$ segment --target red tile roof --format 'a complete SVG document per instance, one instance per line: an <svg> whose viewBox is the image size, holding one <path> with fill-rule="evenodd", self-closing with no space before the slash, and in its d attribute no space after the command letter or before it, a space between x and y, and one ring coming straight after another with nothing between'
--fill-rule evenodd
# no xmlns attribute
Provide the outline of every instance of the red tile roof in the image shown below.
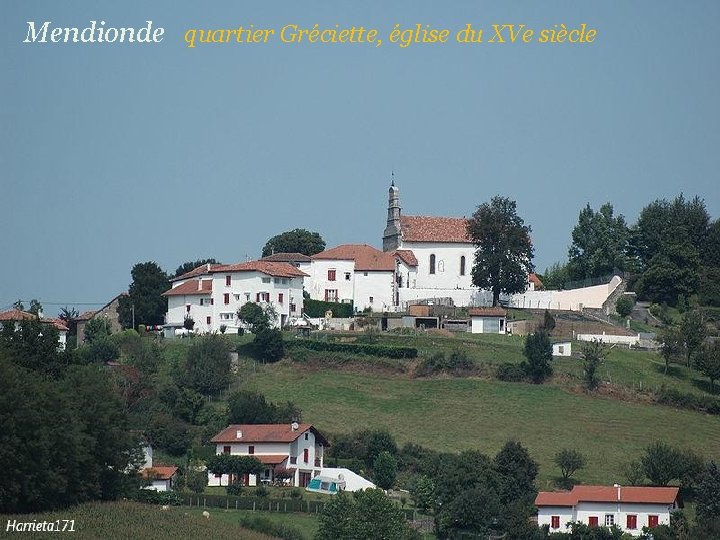
<svg viewBox="0 0 720 540"><path fill-rule="evenodd" d="M186 295L206 295L212 291L212 279L206 279L204 280L190 280L163 293L163 296ZM201 286L198 284L201 283Z"/></svg>
<svg viewBox="0 0 720 540"><path fill-rule="evenodd" d="M404 250L397 250L394 252L403 262L409 266L414 267L418 265L418 261L412 250L408 250L402 249Z"/></svg>
<svg viewBox="0 0 720 540"><path fill-rule="evenodd" d="M68 332L69 328L65 325L65 322L61 319L56 318L53 318L49 319L43 319L42 322L46 322L52 324L57 330L61 332L63 331Z"/></svg>
<svg viewBox="0 0 720 540"><path fill-rule="evenodd" d="M15 309L3 312L0 312L0 321L11 321L16 322L39 319L36 314L23 311ZM61 319L51 318L44 318L39 321L46 324L51 324L59 331L63 331L68 332L68 328Z"/></svg>
<svg viewBox="0 0 720 540"><path fill-rule="evenodd" d="M74 319L77 321L88 321L94 317L98 312L99 311L85 311L79 315Z"/></svg>
<svg viewBox="0 0 720 540"><path fill-rule="evenodd" d="M679 487L652 487L622 486L618 488L611 486L574 486L571 492L539 492L535 500L535 506L574 506L581 502L617 502L619 489L619 501L626 503L664 504L673 504L678 497Z"/></svg>
<svg viewBox="0 0 720 540"><path fill-rule="evenodd" d="M218 443L225 443L248 442L256 443L285 442L289 443L294 441L304 433L309 430L315 434L317 439L327 446L327 440L310 424L299 424L297 429L293 430L290 423L286 424L243 424L245 425L234 424L229 426L211 439L211 442ZM236 437L239 430L242 435L240 438Z"/></svg>
<svg viewBox="0 0 720 540"><path fill-rule="evenodd" d="M373 247L366 244L343 244L312 256L312 260L351 260L355 262L355 271L395 271L395 259L393 253L381 251Z"/></svg>
<svg viewBox="0 0 720 540"><path fill-rule="evenodd" d="M260 259L261 261L280 262L287 262L291 263L302 262L311 262L311 257L307 255L300 253L276 253Z"/></svg>
<svg viewBox="0 0 720 540"><path fill-rule="evenodd" d="M467 230L468 219L464 218L436 217L420 216L400 216L400 225L403 242L437 242L460 243L472 243Z"/></svg>
<svg viewBox="0 0 720 540"><path fill-rule="evenodd" d="M528 281L533 283L535 287L536 290L541 288L543 287L543 283L542 282L536 274L532 273L530 273L528 277Z"/></svg>
<svg viewBox="0 0 720 540"><path fill-rule="evenodd" d="M257 271L275 277L293 278L296 277L305 277L308 275L287 262L275 262L260 260L258 261L252 261L230 265L222 265L213 269L212 272L236 272Z"/></svg>
<svg viewBox="0 0 720 540"><path fill-rule="evenodd" d="M174 466L155 466L150 468L146 468L141 471L141 475L145 478L148 478L154 480L169 480L178 472L178 467Z"/></svg>
<svg viewBox="0 0 720 540"><path fill-rule="evenodd" d="M483 317L506 317L506 312L504 308L498 307L484 307L482 308L472 308L468 310L470 316Z"/></svg>
<svg viewBox="0 0 720 540"><path fill-rule="evenodd" d="M223 266L222 264L215 264L207 263L201 265L190 271L175 278L173 278L169 281L174 281L186 279L210 273L215 268Z"/></svg>

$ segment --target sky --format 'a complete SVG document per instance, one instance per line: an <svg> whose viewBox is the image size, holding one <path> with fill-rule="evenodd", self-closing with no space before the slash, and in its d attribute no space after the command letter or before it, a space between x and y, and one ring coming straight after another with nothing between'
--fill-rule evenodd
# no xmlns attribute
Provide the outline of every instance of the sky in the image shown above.
<svg viewBox="0 0 720 540"><path fill-rule="evenodd" d="M720 215L720 51L716 39L720 1L681 2L660 0L546 1L266 1L10 1L4 1L0 29L0 311L19 299L39 298L48 314L74 304L80 312L106 302L129 286L132 265L153 260L170 273L183 262L211 256L227 264L258 257L266 240L293 227L319 231L329 247L344 243L382 244L390 179L393 173L405 215L467 216L496 194L516 199L518 213L532 228L537 270L565 259L579 211L588 203L595 209L607 201L632 224L644 206L659 198L700 196L714 220ZM378 29L382 44L282 44L277 38L265 44L203 44L189 49L184 39L186 30L247 27L279 29L290 23L310 29L316 22L322 28L360 26ZM25 43L29 21L59 27L83 27L104 19L106 27L144 26L148 20L165 29L162 42L153 44ZM537 32L561 24L574 29L583 23L598 31L594 43L488 43L494 24L523 24ZM418 24L451 30L449 42L399 47L388 39L395 23L406 29ZM455 43L454 33L469 23L486 31L483 44Z"/></svg>

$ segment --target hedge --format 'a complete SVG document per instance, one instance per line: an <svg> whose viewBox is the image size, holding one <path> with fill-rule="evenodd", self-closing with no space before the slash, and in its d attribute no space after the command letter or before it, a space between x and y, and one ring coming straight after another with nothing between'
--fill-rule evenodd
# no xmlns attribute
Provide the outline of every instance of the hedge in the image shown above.
<svg viewBox="0 0 720 540"><path fill-rule="evenodd" d="M304 299L303 304L303 310L306 315L312 318L323 318L328 310L332 311L333 317L336 318L347 318L352 317L354 313L353 304L349 303L330 302L308 299Z"/></svg>
<svg viewBox="0 0 720 540"><path fill-rule="evenodd" d="M138 489L138 490L130 494L128 498L143 503L150 504L173 505L181 505L183 501L179 493L172 491L157 491L153 489Z"/></svg>
<svg viewBox="0 0 720 540"><path fill-rule="evenodd" d="M720 399L707 396L685 393L663 386L656 392L656 399L658 403L664 404L707 413L713 415L720 415Z"/></svg>
<svg viewBox="0 0 720 540"><path fill-rule="evenodd" d="M363 354L371 356L392 358L396 359L407 358L416 358L418 354L417 348L407 347L367 344L343 343L301 339L296 339L285 343L290 348L297 347L317 351L341 352L344 353Z"/></svg>

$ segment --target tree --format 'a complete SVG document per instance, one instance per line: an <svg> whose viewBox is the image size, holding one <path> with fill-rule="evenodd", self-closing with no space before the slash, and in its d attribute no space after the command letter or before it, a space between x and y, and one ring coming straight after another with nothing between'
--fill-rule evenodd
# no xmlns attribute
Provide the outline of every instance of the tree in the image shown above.
<svg viewBox="0 0 720 540"><path fill-rule="evenodd" d="M584 382L587 389L592 391L598 388L600 380L597 374L597 369L604 360L607 354L607 351L601 341L595 340L588 342L583 346L582 352L584 368Z"/></svg>
<svg viewBox="0 0 720 540"><path fill-rule="evenodd" d="M556 324L556 320L548 310L544 311L543 321L541 329L549 334L555 328Z"/></svg>
<svg viewBox="0 0 720 540"><path fill-rule="evenodd" d="M561 480L562 487L568 488L572 485L571 476L577 471L585 467L586 461L584 456L579 451L572 449L563 449L554 456L554 463L560 468L562 477Z"/></svg>
<svg viewBox="0 0 720 540"><path fill-rule="evenodd" d="M702 345L706 337L707 333L703 316L701 310L694 310L684 313L680 326L680 330L683 337L686 356L687 367L690 368L692 356Z"/></svg>
<svg viewBox="0 0 720 540"><path fill-rule="evenodd" d="M376 485L385 490L392 488L395 482L397 473L397 461L394 455L387 451L381 451L374 461L373 466L374 476Z"/></svg>
<svg viewBox="0 0 720 540"><path fill-rule="evenodd" d="M627 255L630 234L623 215L615 216L612 204L606 203L596 212L588 205L580 212L578 223L572 231L572 243L569 249L568 273L571 279L576 280L604 276L616 270L626 270L630 264Z"/></svg>
<svg viewBox="0 0 720 540"><path fill-rule="evenodd" d="M315 539L320 540L334 540L340 538L350 540L368 540L378 539L407 540L419 538L419 534L412 530L407 523L401 510L379 489L367 489L351 493L341 492L329 500L319 518L319 526Z"/></svg>
<svg viewBox="0 0 720 540"><path fill-rule="evenodd" d="M28 311L39 317L40 316L41 316L43 310L42 305L37 299L32 299L30 303L30 307Z"/></svg>
<svg viewBox="0 0 720 540"><path fill-rule="evenodd" d="M177 268L172 278L177 278L203 265L212 264L221 264L213 258L208 258L206 259L202 259L195 261L189 261L182 264Z"/></svg>
<svg viewBox="0 0 720 540"><path fill-rule="evenodd" d="M0 354L4 349L9 357L13 358L16 364L28 369L55 377L60 377L68 361L68 353L58 352L58 330L52 325L44 323L37 319L31 320L24 320L16 327L14 322L6 321L1 325L0 338Z"/></svg>
<svg viewBox="0 0 720 540"><path fill-rule="evenodd" d="M617 312L620 317L625 318L629 316L632 312L634 305L633 298L629 295L622 295L616 302L615 308Z"/></svg>
<svg viewBox="0 0 720 540"><path fill-rule="evenodd" d="M257 334L261 330L271 328L277 317L277 313L271 304L266 304L264 307L259 304L252 302L246 302L237 312L237 316L240 321L246 324L248 328L253 334Z"/></svg>
<svg viewBox="0 0 720 540"><path fill-rule="evenodd" d="M195 326L195 322L193 318L189 315L186 315L183 322L183 328L189 331L190 332L192 332Z"/></svg>
<svg viewBox="0 0 720 540"><path fill-rule="evenodd" d="M13 309L21 311L24 311L25 308L24 307L23 301L20 299L19 299L12 303L12 305Z"/></svg>
<svg viewBox="0 0 720 540"><path fill-rule="evenodd" d="M695 363L698 370L709 379L710 383L711 392L715 393L715 381L720 380L720 344L716 341L702 347L696 356Z"/></svg>
<svg viewBox="0 0 720 540"><path fill-rule="evenodd" d="M258 459L250 455L241 455L217 454L209 458L206 463L207 469L210 473L224 475L226 474L230 476L230 484L236 483L245 475L251 474L256 475L260 474L264 471L265 467Z"/></svg>
<svg viewBox="0 0 720 540"><path fill-rule="evenodd" d="M167 299L161 295L171 287L167 275L155 262L137 263L131 271L132 282L129 287L128 295L124 295L119 298L118 315L123 328L131 328L133 324L154 325L163 324L165 315L167 311Z"/></svg>
<svg viewBox="0 0 720 540"><path fill-rule="evenodd" d="M223 336L212 334L200 337L191 344L187 351L185 360L182 366L181 378L186 385L203 394L215 394L228 386L230 373L230 349L229 344Z"/></svg>
<svg viewBox="0 0 720 540"><path fill-rule="evenodd" d="M552 346L548 334L542 331L538 331L527 336L524 349L524 354L527 360L521 364L524 370L534 383L539 384L552 375L552 369L551 365L552 357Z"/></svg>
<svg viewBox="0 0 720 540"><path fill-rule="evenodd" d="M684 355L685 348L684 337L678 327L669 326L662 329L660 333L659 340L661 343L660 353L665 362L664 374L667 374L670 362L675 360Z"/></svg>
<svg viewBox="0 0 720 540"><path fill-rule="evenodd" d="M707 465L697 488L696 497L696 512L698 524L709 528L711 522L715 522L715 527L720 519L720 470L715 462L711 461Z"/></svg>
<svg viewBox="0 0 720 540"><path fill-rule="evenodd" d="M206 471L192 471L188 472L187 479L187 487L194 493L198 494L203 493L208 482L208 477Z"/></svg>
<svg viewBox="0 0 720 540"><path fill-rule="evenodd" d="M485 203L479 206L468 223L468 234L476 247L472 276L472 284L480 288L491 290L493 295L493 306L498 306L500 293L511 294L525 292L528 275L534 268L532 261L534 252L530 236L531 228L516 214L516 203L508 198L496 196L491 199L490 203Z"/></svg>
<svg viewBox="0 0 720 540"><path fill-rule="evenodd" d="M262 257L266 257L276 253L299 253L309 256L322 252L325 248L325 243L319 233L297 228L274 236L267 241L262 251Z"/></svg>
<svg viewBox="0 0 720 540"><path fill-rule="evenodd" d="M570 280L568 272L567 263L556 262L546 269L541 278L545 289L550 290L562 290Z"/></svg>
<svg viewBox="0 0 720 540"><path fill-rule="evenodd" d="M107 337L111 335L112 329L109 319L103 316L99 316L90 319L86 324L84 332L85 336L85 342L89 344Z"/></svg>
<svg viewBox="0 0 720 540"><path fill-rule="evenodd" d="M653 485L661 486L667 485L671 480L679 478L681 471L680 466L682 462L682 455L677 449L666 444L660 441L658 441L646 447L645 452L641 459L644 474L650 480Z"/></svg>
<svg viewBox="0 0 720 540"><path fill-rule="evenodd" d="M258 331L255 335L253 342L253 346L256 356L264 362L275 362L282 359L284 355L284 345L282 332L278 329L274 328L266 328Z"/></svg>
<svg viewBox="0 0 720 540"><path fill-rule="evenodd" d="M417 477L410 490L414 503L420 510L425 512L433 506L434 498L435 484L431 478L425 475L421 475Z"/></svg>
<svg viewBox="0 0 720 540"><path fill-rule="evenodd" d="M69 335L76 335L77 331L77 322L76 320L80 313L74 308L70 308L66 306L62 308L61 307L58 317L61 321L62 320L69 330Z"/></svg>
<svg viewBox="0 0 720 540"><path fill-rule="evenodd" d="M494 468L499 474L502 480L499 487L500 499L503 504L508 504L514 501L522 501L530 505L536 491L535 482L538 472L538 464L532 459L527 450L518 441L507 441L503 447L494 458L493 463Z"/></svg>
<svg viewBox="0 0 720 540"><path fill-rule="evenodd" d="M288 402L278 405L267 401L264 395L258 392L240 390L231 394L228 399L228 424L265 424L299 422L302 415L301 410L292 402Z"/></svg>

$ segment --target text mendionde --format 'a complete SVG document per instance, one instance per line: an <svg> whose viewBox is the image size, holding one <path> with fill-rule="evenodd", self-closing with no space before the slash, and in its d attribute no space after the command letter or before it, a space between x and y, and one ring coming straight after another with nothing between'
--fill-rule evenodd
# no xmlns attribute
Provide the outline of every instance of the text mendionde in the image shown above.
<svg viewBox="0 0 720 540"><path fill-rule="evenodd" d="M158 43L162 41L165 30L162 26L153 28L153 22L148 20L144 26L138 28L134 27L128 27L118 28L105 26L105 21L99 21L91 20L89 26L84 28L72 27L51 27L52 21L46 21L39 26L33 21L27 21L28 29L24 43Z"/></svg>

